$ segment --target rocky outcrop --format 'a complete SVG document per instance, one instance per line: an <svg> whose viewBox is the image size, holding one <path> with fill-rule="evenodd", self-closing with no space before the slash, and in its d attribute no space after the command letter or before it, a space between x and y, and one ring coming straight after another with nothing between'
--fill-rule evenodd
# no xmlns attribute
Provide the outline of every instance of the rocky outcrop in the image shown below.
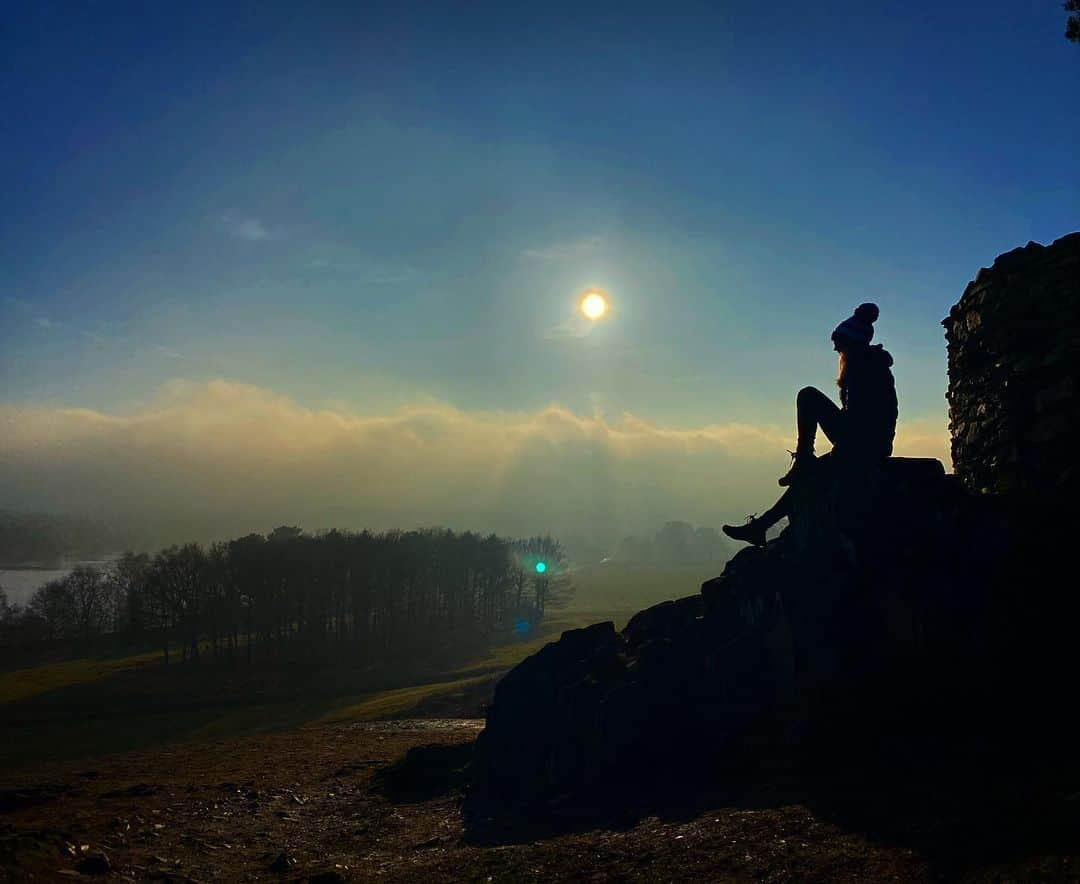
<svg viewBox="0 0 1080 884"><path fill-rule="evenodd" d="M976 493L1075 493L1080 482L1074 443L1080 432L1080 233L1072 233L1046 247L1033 243L998 257L990 268L981 269L944 321L948 346L950 383L948 392L954 467L965 487Z"/></svg>
<svg viewBox="0 0 1080 884"><path fill-rule="evenodd" d="M517 807L594 784L661 775L691 784L708 762L816 746L853 746L910 755L918 745L939 758L948 743L969 755L991 746L1027 747L1046 757L1069 742L1067 697L1076 691L1073 625L1080 614L1077 595L1053 577L1068 561L1078 524L1072 507L1046 509L1044 501L1074 486L1076 473L1066 448L1069 432L1076 429L1080 234L1045 248L1034 246L1003 256L975 279L947 320L955 477L937 461L894 458L875 468L822 458L814 474L797 486L788 528L763 548L745 548L698 594L640 611L620 633L609 622L566 633L511 671L498 685L473 761L472 807Z"/></svg>
<svg viewBox="0 0 1080 884"><path fill-rule="evenodd" d="M477 792L502 803L521 804L629 771L670 770L681 761L786 743L832 718L837 697L853 695L902 668L911 677L910 660L940 654L945 640L950 656L958 650L951 625L963 603L962 573L969 569L968 555L954 543L966 518L964 495L938 461L892 459L881 470L847 470L827 463L799 489L789 528L765 548L747 548L734 557L719 577L705 583L697 595L661 604L636 614L620 634L610 622L568 632L519 665L498 684L474 761ZM915 680L905 690L919 690Z"/></svg>

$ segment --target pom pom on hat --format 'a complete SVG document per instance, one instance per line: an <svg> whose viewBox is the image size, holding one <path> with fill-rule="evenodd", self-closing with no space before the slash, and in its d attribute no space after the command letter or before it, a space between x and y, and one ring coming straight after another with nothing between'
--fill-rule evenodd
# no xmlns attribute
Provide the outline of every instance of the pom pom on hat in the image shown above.
<svg viewBox="0 0 1080 884"><path fill-rule="evenodd" d="M832 334L832 338L841 337L856 343L867 344L872 340L874 332L873 325L880 313L879 308L874 303L864 303L857 307L852 316L840 323Z"/></svg>
<svg viewBox="0 0 1080 884"><path fill-rule="evenodd" d="M855 318L859 319L868 324L873 324L878 318L880 314L878 306L872 303L863 303L856 308L853 314Z"/></svg>

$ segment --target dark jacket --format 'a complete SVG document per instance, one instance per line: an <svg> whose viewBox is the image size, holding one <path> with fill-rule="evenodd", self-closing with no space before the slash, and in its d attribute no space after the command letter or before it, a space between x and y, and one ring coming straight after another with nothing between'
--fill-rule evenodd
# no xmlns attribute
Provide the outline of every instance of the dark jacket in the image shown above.
<svg viewBox="0 0 1080 884"><path fill-rule="evenodd" d="M880 344L867 347L864 351L849 354L840 391L842 407L847 417L847 431L841 447L850 454L887 457L891 455L898 413L895 384L891 369L893 358Z"/></svg>

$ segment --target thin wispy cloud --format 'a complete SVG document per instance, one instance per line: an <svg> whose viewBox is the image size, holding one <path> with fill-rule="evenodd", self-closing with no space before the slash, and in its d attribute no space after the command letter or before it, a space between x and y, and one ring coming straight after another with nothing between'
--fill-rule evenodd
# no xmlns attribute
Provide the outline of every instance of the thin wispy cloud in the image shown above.
<svg viewBox="0 0 1080 884"><path fill-rule="evenodd" d="M581 239L556 243L548 245L523 249L519 255L524 261L551 262L556 263L578 261L593 257L599 253L605 244L604 238L599 236L592 236Z"/></svg>
<svg viewBox="0 0 1080 884"><path fill-rule="evenodd" d="M260 242L284 238L284 231L279 229L271 229L259 219L254 217L227 213L220 217L221 224L229 236L249 242Z"/></svg>
<svg viewBox="0 0 1080 884"><path fill-rule="evenodd" d="M548 341L564 341L584 338L590 335L596 327L596 323L579 313L575 313L562 322L551 328L544 334L544 339Z"/></svg>
<svg viewBox="0 0 1080 884"><path fill-rule="evenodd" d="M412 281L419 277L417 269L409 265L382 262L376 259L360 258L347 259L319 257L308 260L304 266L310 271L346 276L357 282L368 284L388 284Z"/></svg>
<svg viewBox="0 0 1080 884"><path fill-rule="evenodd" d="M1 301L5 308L41 329L50 330L57 330L63 327L63 323L53 319L37 309L33 303L25 299L13 296L5 296Z"/></svg>

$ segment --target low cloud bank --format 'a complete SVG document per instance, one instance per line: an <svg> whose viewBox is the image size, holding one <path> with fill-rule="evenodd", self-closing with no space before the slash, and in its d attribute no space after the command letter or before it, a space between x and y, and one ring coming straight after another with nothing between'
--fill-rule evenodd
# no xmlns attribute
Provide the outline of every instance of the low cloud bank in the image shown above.
<svg viewBox="0 0 1080 884"><path fill-rule="evenodd" d="M550 531L607 541L675 518L712 525L763 509L773 501L776 476L786 468L790 432L777 427L727 424L684 429L657 426L627 413L615 421L581 417L555 405L536 412L469 412L436 403L409 407L384 416L362 416L339 410L314 410L262 388L220 380L205 383L175 382L164 388L152 405L130 414L110 415L84 409L0 407L0 492L9 507L88 514L138 528L148 544L229 536L296 522L308 527L386 528L437 525L514 534ZM945 428L923 423L900 429L896 453L947 458L948 438Z"/></svg>

